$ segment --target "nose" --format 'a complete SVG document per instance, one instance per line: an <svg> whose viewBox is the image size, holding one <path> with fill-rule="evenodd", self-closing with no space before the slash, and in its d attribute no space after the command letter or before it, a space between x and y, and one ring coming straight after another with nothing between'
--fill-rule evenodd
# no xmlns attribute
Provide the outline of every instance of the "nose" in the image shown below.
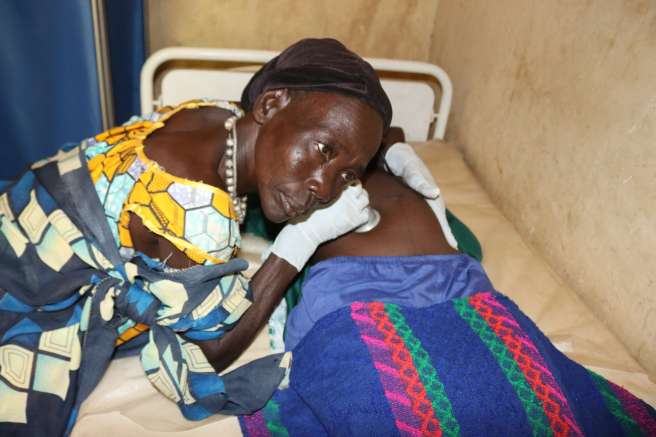
<svg viewBox="0 0 656 437"><path fill-rule="evenodd" d="M324 167L316 172L310 180L308 186L309 190L318 201L323 204L328 203L335 199L340 194L344 187L345 183L342 178L338 177L338 173L329 169ZM339 182L341 179L342 183Z"/></svg>

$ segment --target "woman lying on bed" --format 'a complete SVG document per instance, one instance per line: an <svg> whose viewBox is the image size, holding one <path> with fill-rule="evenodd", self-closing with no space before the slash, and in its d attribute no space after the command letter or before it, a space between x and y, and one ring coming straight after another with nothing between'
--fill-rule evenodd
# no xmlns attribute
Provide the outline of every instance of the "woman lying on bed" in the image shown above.
<svg viewBox="0 0 656 437"><path fill-rule="evenodd" d="M380 225L369 233L351 233L320 247L304 283L302 300L289 315L285 343L293 352L293 363L288 388L278 390L272 400L256 414L239 418L245 435L379 436L384 435L465 435L469 436L578 435L601 436L634 435L656 435L656 415L652 408L616 385L563 356L510 299L496 292L478 261L452 250L426 201L388 174L377 171L369 174L364 185L370 195L371 205L381 213Z"/></svg>

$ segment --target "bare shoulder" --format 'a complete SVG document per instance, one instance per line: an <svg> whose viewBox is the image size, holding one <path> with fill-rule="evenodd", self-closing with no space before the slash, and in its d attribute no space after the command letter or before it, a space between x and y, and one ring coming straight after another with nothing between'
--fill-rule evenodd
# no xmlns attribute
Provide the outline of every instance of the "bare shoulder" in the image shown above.
<svg viewBox="0 0 656 437"><path fill-rule="evenodd" d="M165 126L158 131L162 133L197 131L213 129L221 125L231 115L227 110L212 106L206 106L193 109L186 109L177 113L165 122Z"/></svg>
<svg viewBox="0 0 656 437"><path fill-rule="evenodd" d="M226 188L215 171L225 146L226 132L223 125L230 113L217 107L202 107L194 109L188 109L178 112L166 121L164 126L151 134L144 142L144 151L148 158L156 162L169 173L175 176L196 181L202 181L222 189Z"/></svg>

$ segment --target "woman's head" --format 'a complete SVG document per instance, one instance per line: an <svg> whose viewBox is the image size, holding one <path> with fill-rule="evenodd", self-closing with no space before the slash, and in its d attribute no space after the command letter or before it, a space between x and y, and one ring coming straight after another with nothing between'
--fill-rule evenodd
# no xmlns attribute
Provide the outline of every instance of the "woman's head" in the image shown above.
<svg viewBox="0 0 656 437"><path fill-rule="evenodd" d="M354 97L366 103L380 114L385 132L389 128L392 117L392 108L388 97L382 87L379 78L370 64L336 40L328 38L320 39L307 38L299 41L289 47L265 64L252 78L242 93L241 103L243 110L250 111L255 103L259 95L268 90L281 89L316 91L335 93Z"/></svg>
<svg viewBox="0 0 656 437"><path fill-rule="evenodd" d="M242 107L249 112L260 126L255 145L255 169L258 191L264 213L272 221L280 222L309 211L318 203L330 202L340 194L344 186L359 178L369 161L373 158L390 123L392 112L390 103L370 65L335 40L328 39L299 41L262 67L247 86L242 96Z"/></svg>
<svg viewBox="0 0 656 437"><path fill-rule="evenodd" d="M259 195L263 211L269 220L279 222L301 215L314 208L317 204L329 202L338 196L345 186L357 180L363 173L367 164L374 156L382 140L383 124L377 113L360 100L342 95L322 92L293 93L286 90L265 91L259 98L252 113L260 128L255 147L255 170Z"/></svg>

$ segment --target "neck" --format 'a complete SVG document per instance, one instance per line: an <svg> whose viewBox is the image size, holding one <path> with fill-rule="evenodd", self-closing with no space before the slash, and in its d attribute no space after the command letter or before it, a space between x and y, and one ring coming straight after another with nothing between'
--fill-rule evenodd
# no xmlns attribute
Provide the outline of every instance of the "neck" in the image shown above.
<svg viewBox="0 0 656 437"><path fill-rule="evenodd" d="M247 113L244 117L237 122L237 155L235 158L235 164L237 167L237 194L240 196L257 192L257 183L255 171L255 146L259 130L259 125L253 118L251 113Z"/></svg>

